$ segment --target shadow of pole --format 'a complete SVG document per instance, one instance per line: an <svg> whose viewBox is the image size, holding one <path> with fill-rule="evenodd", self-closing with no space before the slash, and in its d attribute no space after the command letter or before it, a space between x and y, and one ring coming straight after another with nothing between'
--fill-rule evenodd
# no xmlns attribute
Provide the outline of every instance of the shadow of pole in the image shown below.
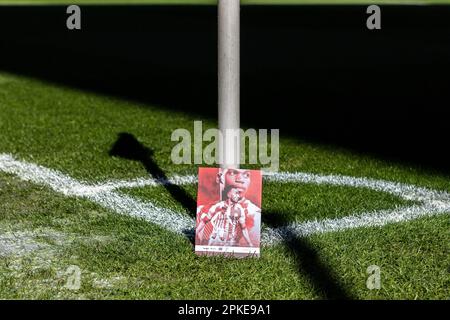
<svg viewBox="0 0 450 320"><path fill-rule="evenodd" d="M140 142L130 133L119 133L118 138L109 152L109 156L115 156L134 161L137 161L141 163L149 174L155 179L161 182L161 185L169 192L173 199L180 203L188 212L190 216L195 216L196 208L196 201L181 187L170 183L164 171L161 169L153 158L153 150L145 146Z"/></svg>
<svg viewBox="0 0 450 320"><path fill-rule="evenodd" d="M349 300L354 299L346 287L340 281L336 275L326 263L320 257L317 251L307 239L297 236L294 231L286 226L289 222L284 219L287 215L280 213L273 212L263 214L271 219L266 219L265 223L271 227L284 227L283 240L283 244L295 260L298 269L298 273L307 277L310 281L316 293L324 299L341 300Z"/></svg>
<svg viewBox="0 0 450 320"><path fill-rule="evenodd" d="M298 237L289 228L285 228L283 243L295 260L297 264L299 274L303 274L310 279L315 291L324 299L353 299L349 293L330 269L320 258L317 252L307 239ZM183 206L188 211L191 216L194 216L196 211L196 202L185 190L178 186L170 183L167 176L164 172L158 165L153 158L153 150L145 146L140 142L131 133L120 133L116 141L109 152L109 156L115 156L142 163L148 173L155 179L160 181L162 186L169 192L171 196ZM290 222L285 219L285 214L272 212L263 215L271 218L266 219L265 223L272 227L286 226ZM186 232L186 235L191 242L193 241L193 236L192 232Z"/></svg>

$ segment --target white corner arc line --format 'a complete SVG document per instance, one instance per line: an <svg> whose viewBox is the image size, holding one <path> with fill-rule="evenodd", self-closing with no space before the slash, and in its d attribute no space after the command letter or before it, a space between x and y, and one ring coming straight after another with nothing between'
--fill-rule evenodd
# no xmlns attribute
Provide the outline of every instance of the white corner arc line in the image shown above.
<svg viewBox="0 0 450 320"><path fill-rule="evenodd" d="M290 237L297 236L304 237L320 233L341 231L356 228L382 226L388 224L408 221L424 217L450 213L450 194L444 191L434 190L401 183L366 178L335 175L323 175L298 172L296 173L278 173L265 176L265 180L280 183L298 183L321 184L366 188L395 195L404 199L420 202L420 204L407 207L401 207L390 210L385 210L361 213L340 218L307 221L276 228L264 228L261 242L265 245L273 244ZM0 154L0 171L18 176L20 179L48 187L57 192L69 196L86 198L102 206L118 213L143 219L175 233L193 235L194 219L189 217L185 214L168 209L159 207L149 201L142 201L123 194L117 190L122 188L153 187L163 184L183 185L196 183L197 178L193 175L185 176L175 176L166 181L144 178L127 181L108 181L103 183L93 184L78 181L58 171L27 162L17 160L10 154Z"/></svg>
<svg viewBox="0 0 450 320"><path fill-rule="evenodd" d="M427 204L420 206L415 206L403 207L391 210L384 210L348 216L336 219L331 219L315 220L299 223L294 223L290 225L268 230L263 234L263 241L267 244L271 244L296 237L306 237L316 234L334 232L338 232L352 229L368 227L381 227L389 224L410 221L424 217L430 217L450 212L450 206L447 202L445 205L439 204L432 205Z"/></svg>
<svg viewBox="0 0 450 320"><path fill-rule="evenodd" d="M59 193L69 196L86 198L101 206L112 210L116 212L138 218L142 218L161 227L176 233L183 234L191 232L194 226L194 220L185 215L168 209L158 207L149 201L143 202L115 191L105 191L100 188L76 180L55 170L31 163L15 160L11 155L5 154L0 154L0 171L16 175L22 180L46 186Z"/></svg>

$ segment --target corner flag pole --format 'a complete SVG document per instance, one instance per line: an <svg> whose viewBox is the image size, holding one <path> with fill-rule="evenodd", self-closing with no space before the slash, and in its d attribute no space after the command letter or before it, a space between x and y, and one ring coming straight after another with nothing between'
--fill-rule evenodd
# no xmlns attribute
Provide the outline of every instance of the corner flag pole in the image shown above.
<svg viewBox="0 0 450 320"><path fill-rule="evenodd" d="M219 63L218 70L218 102L219 128L224 141L219 141L219 159L222 159L221 168L239 168L240 152L240 138L239 134L240 124L240 0L218 0L218 59Z"/></svg>

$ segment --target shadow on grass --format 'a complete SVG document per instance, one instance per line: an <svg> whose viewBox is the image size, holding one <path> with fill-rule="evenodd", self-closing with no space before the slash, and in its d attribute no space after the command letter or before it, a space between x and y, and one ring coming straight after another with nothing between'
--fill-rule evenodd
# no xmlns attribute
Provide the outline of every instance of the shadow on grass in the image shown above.
<svg viewBox="0 0 450 320"><path fill-rule="evenodd" d="M287 227L291 221L288 221L284 218L289 215L279 212L263 212L263 222L271 228L283 227L283 244L291 255L296 260L299 275L304 276L309 279L316 293L323 299L342 300L354 299L348 289L340 282L338 277L332 270L323 260L320 255L307 238L303 238L296 235L294 231Z"/></svg>
<svg viewBox="0 0 450 320"><path fill-rule="evenodd" d="M248 127L281 129L281 134L298 139L369 154L382 159L450 173L450 158L447 149L449 133L447 111L450 99L448 75L450 71L450 7L419 6L383 7L383 29L372 33L365 28L366 6L312 6L290 7L242 7L242 124ZM217 13L215 7L163 6L83 6L83 27L81 32L70 32L65 29L65 6L0 7L0 69L90 91L144 102L166 110L188 112L202 119L215 119L217 98ZM317 292L325 298L338 299L351 297L310 243L286 230L285 245L297 261L299 272L310 278ZM132 134L122 132L109 154L141 163L155 179L167 179L165 174L152 157L154 151L142 145ZM168 184L164 188L194 216L196 202L182 188ZM264 222L273 228L287 224L280 213Z"/></svg>
<svg viewBox="0 0 450 320"><path fill-rule="evenodd" d="M304 275L310 280L317 294L326 299L352 299L349 294L340 283L329 267L321 260L319 255L307 239L297 237L292 230L285 229L283 244L294 258L297 264L299 274ZM141 163L152 177L163 182L162 184L175 201L179 202L192 216L195 216L196 208L196 202L182 187L167 183L168 178L164 171L160 168L153 158L153 150L147 147L137 140L135 136L129 133L119 133L118 138L109 151L109 155ZM286 215L279 213L263 213L263 221L268 225L274 228L287 225ZM186 230L185 235L194 246L195 243L195 237L192 230Z"/></svg>
<svg viewBox="0 0 450 320"><path fill-rule="evenodd" d="M147 147L137 140L135 136L129 133L120 133L116 141L109 152L109 156L114 156L129 160L140 162L151 176L155 179L161 181L161 185L167 190L174 200L181 204L186 210L194 218L196 210L196 201L181 187L170 183L166 174L159 166L153 158L154 153L152 149Z"/></svg>
<svg viewBox="0 0 450 320"><path fill-rule="evenodd" d="M241 120L244 127L279 129L283 136L332 147L340 147L377 158L448 174L450 170L450 155L443 146L448 145L448 121L450 58L450 6L383 6L383 30L369 31L365 26L366 6L242 6L242 109ZM0 8L0 69L95 92L142 102L170 111L188 112L201 119L217 119L217 10L216 6L86 6L82 8L82 31L68 31L65 26L66 6L8 6Z"/></svg>

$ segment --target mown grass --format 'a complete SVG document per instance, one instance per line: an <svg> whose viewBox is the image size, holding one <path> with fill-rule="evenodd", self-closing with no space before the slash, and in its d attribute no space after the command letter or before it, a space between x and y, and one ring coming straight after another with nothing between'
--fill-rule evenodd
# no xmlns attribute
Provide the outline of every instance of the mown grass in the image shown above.
<svg viewBox="0 0 450 320"><path fill-rule="evenodd" d="M171 233L147 222L119 215L82 199L65 197L44 187L23 182L13 176L0 173L0 232L5 235L15 234L26 243L42 245L38 249L0 258L0 298L54 298L219 299L306 299L346 297L364 299L448 299L448 244L449 215L429 218L377 228L368 228L318 235L270 247L263 247L261 259L235 259L196 257L189 239ZM78 179L90 182L145 177L148 173L140 162L110 156L109 151L121 132L133 134L142 144L154 151L154 160L168 176L175 174L197 174L196 166L175 166L170 159L171 148L170 133L177 128L193 129L194 117L189 114L168 112L159 108L79 91L9 74L1 73L0 81L0 153L9 153L18 158L59 170ZM271 183L264 184L263 222L319 219L410 204L388 194L353 188L290 184L282 185ZM281 170L370 177L402 182L449 191L449 178L440 174L356 154L331 146L317 145L282 136L280 154ZM120 191L179 211L185 210L162 187L125 190ZM381 267L382 290L368 290L366 286L366 270L371 264ZM71 264L82 269L82 285L78 292L65 288L68 276L64 273ZM195 185L183 187L194 198ZM207 127L216 126L214 121L204 119Z"/></svg>

